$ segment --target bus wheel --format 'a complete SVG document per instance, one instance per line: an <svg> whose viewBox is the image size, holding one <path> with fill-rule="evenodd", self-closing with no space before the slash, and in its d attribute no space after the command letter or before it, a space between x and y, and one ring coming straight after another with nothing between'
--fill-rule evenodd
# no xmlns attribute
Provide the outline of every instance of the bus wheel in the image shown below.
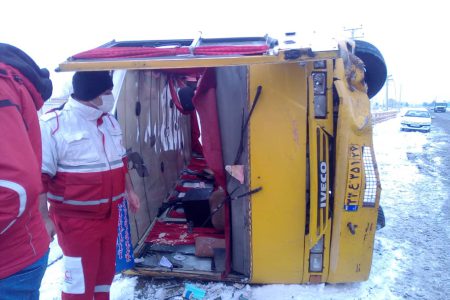
<svg viewBox="0 0 450 300"><path fill-rule="evenodd" d="M367 93L369 98L370 99L378 93L384 85L387 78L387 68L383 57L380 51L373 45L367 42L359 40L355 40L355 55L361 59L364 63L365 67L365 80L369 89Z"/></svg>
<svg viewBox="0 0 450 300"><path fill-rule="evenodd" d="M385 219L384 212L381 206L380 205L378 209L377 224L377 230L385 227Z"/></svg>

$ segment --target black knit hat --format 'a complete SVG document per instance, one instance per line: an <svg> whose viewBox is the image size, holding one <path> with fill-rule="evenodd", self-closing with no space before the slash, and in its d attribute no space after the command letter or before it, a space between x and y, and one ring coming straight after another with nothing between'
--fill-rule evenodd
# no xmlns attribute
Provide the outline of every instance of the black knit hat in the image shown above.
<svg viewBox="0 0 450 300"><path fill-rule="evenodd" d="M113 88L113 82L111 77L108 71L91 71L89 72L76 72L72 79L73 91L72 97L77 100L90 101L96 98L104 92Z"/></svg>
<svg viewBox="0 0 450 300"><path fill-rule="evenodd" d="M45 101L51 97L53 88L52 83L49 77L49 73L47 69L40 69L36 63L26 53L19 49L13 46L8 44L0 43L0 61L15 68L23 74L35 87Z"/></svg>

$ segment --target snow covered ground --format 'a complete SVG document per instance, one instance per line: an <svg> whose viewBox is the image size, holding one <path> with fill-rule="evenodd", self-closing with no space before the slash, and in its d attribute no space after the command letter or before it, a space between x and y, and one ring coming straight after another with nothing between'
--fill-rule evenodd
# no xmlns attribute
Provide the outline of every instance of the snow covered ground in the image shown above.
<svg viewBox="0 0 450 300"><path fill-rule="evenodd" d="M433 127L431 133L399 132L399 117L376 125L374 129L374 145L383 188L381 199L386 218L386 227L376 233L372 270L368 281L360 283L329 285L251 285L191 282L198 287L207 291L205 299L281 299L447 299L450 292L450 253L450 228L447 180L449 173L442 175L442 153L449 152L448 137L440 128ZM112 285L111 297L118 300L139 299L180 299L184 288L184 282L173 280L156 280L118 275ZM63 276L61 259L48 267L41 288L41 299L52 300L60 299L61 280ZM50 262L60 255L60 250L55 241L51 248Z"/></svg>

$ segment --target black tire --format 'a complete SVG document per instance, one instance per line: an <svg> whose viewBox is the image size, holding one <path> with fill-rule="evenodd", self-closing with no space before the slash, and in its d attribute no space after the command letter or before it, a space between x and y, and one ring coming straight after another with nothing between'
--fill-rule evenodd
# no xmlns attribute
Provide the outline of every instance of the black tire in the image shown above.
<svg viewBox="0 0 450 300"><path fill-rule="evenodd" d="M368 93L369 100L378 93L384 85L387 78L387 68L383 57L380 51L373 45L367 42L359 40L355 40L355 55L359 57L363 61L365 65L365 80L367 84L368 88Z"/></svg>
<svg viewBox="0 0 450 300"><path fill-rule="evenodd" d="M385 227L385 219L384 212L381 206L380 205L378 209L377 224L377 230L381 229Z"/></svg>

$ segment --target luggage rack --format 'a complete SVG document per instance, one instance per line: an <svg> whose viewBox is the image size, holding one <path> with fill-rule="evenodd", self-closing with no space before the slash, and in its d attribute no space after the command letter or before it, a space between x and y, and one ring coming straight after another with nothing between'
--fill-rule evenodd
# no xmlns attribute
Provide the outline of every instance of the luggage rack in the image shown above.
<svg viewBox="0 0 450 300"><path fill-rule="evenodd" d="M293 61L312 60L310 59L321 60L338 56L337 49L330 50L323 49L318 52L313 52L310 45L297 44L289 35L289 40L280 42L276 39L269 36L217 38L204 38L200 35L193 39L143 40L139 41L119 41L113 40L94 49L73 55L64 62L60 64L56 71L81 71L125 69L129 70L160 69L200 68L275 63L288 63Z"/></svg>
<svg viewBox="0 0 450 300"><path fill-rule="evenodd" d="M179 39L157 40L129 41L117 41L113 40L99 47L100 48L125 47L153 47L157 48L170 47L189 47L193 48L201 46L247 46L266 45L270 48L273 48L278 45L278 40L272 38L267 35L258 37L241 37L219 38L202 38L200 34L196 39Z"/></svg>

